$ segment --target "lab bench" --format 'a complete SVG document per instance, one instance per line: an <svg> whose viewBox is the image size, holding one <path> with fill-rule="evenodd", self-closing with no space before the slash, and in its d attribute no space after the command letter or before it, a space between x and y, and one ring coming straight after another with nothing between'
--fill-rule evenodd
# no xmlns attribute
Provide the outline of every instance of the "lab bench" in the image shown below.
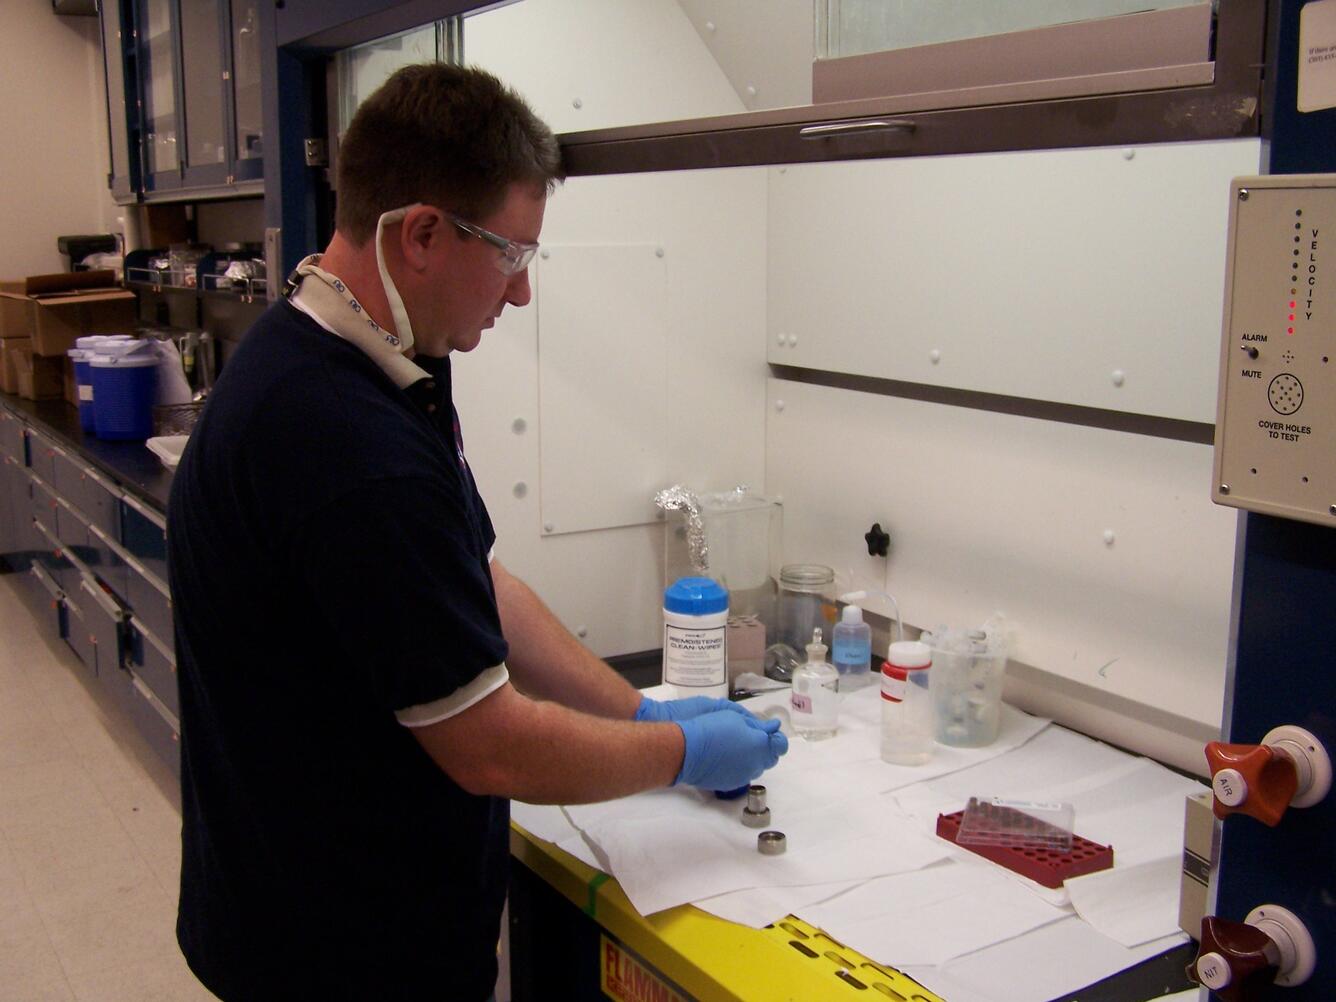
<svg viewBox="0 0 1336 1002"><path fill-rule="evenodd" d="M0 393L0 554L48 611L44 626L67 641L98 691L125 714L172 770L179 773L179 725L170 593L167 586L165 514L172 476L141 443L103 442L82 434L76 410L62 401L29 401ZM940 1002L940 997L893 968L870 960L794 915L760 930L728 922L686 904L642 917L614 879L512 823L510 842L514 862L510 898L511 976L515 1002L550 997L557 985L563 998L624 1000L827 1000L879 998L911 1002ZM1069 997L1091 1002L1154 998L1183 985L1182 969L1194 950L1190 942ZM620 671L643 684L657 680L657 658L649 653L615 660Z"/></svg>
<svg viewBox="0 0 1336 1002"><path fill-rule="evenodd" d="M0 558L30 589L45 611L41 625L66 641L92 682L90 687L123 712L172 771L179 774L179 724L171 605L166 566L166 508L172 475L141 442L105 442L83 434L76 409L62 400L32 401L0 393Z"/></svg>
<svg viewBox="0 0 1336 1002"><path fill-rule="evenodd" d="M642 917L613 878L512 822L510 844L513 861L509 900L509 942L513 1002L550 998L559 985L562 997L623 1002L684 1002L693 998L710 1002L838 1002L845 999L880 999L895 1002L941 1002L943 998L892 967L871 961L793 914L761 930L723 920L687 904ZM1052 1002L1123 1002L1152 999L1189 988L1182 972L1197 950L1190 942Z"/></svg>

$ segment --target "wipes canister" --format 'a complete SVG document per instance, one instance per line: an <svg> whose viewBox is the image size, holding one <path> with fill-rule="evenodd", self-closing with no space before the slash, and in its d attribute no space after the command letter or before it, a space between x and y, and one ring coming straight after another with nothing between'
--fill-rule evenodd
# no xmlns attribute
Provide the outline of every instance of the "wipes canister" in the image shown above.
<svg viewBox="0 0 1336 1002"><path fill-rule="evenodd" d="M728 697L727 654L727 626L729 597L726 589L713 579L701 577L686 577L677 580L664 591L663 682L675 688L678 698L700 695L724 698Z"/></svg>

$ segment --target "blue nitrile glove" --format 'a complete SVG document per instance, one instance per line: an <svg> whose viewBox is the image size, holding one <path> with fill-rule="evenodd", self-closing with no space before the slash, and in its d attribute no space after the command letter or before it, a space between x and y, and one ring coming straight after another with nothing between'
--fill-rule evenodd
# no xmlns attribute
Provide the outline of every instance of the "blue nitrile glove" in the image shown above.
<svg viewBox="0 0 1336 1002"><path fill-rule="evenodd" d="M691 719L710 712L725 710L751 716L750 712L740 705L723 698L697 696L661 701L643 696L633 719L640 722L674 722Z"/></svg>
<svg viewBox="0 0 1336 1002"><path fill-rule="evenodd" d="M719 710L690 719L674 721L686 738L683 764L675 782L712 790L732 790L749 783L775 765L788 748L788 740L779 730L779 720L760 720L751 716Z"/></svg>

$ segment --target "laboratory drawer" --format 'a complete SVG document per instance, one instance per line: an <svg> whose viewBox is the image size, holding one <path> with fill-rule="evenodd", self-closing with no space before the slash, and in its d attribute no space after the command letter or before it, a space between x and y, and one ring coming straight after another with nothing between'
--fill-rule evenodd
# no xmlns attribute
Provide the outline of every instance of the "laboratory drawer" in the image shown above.
<svg viewBox="0 0 1336 1002"><path fill-rule="evenodd" d="M56 636L65 637L67 614L63 593L58 584L40 564L33 563L23 575L22 579L29 587L30 591L48 612L46 616L39 618L39 625L54 630Z"/></svg>
<svg viewBox="0 0 1336 1002"><path fill-rule="evenodd" d="M97 671L97 648L88 617L84 612L85 606L83 597L67 591L64 603L66 616L62 635L66 642L79 658L89 673L95 675Z"/></svg>
<svg viewBox="0 0 1336 1002"><path fill-rule="evenodd" d="M179 713L179 696L174 651L172 643L149 629L135 617L131 617L128 633L127 660L131 671L145 684L159 701L174 713Z"/></svg>
<svg viewBox="0 0 1336 1002"><path fill-rule="evenodd" d="M164 515L128 494L122 496L121 515L121 543L131 556L141 564L148 573L164 583L168 580L166 561L166 520Z"/></svg>
<svg viewBox="0 0 1336 1002"><path fill-rule="evenodd" d="M38 592L44 599L49 599L53 605L60 603L64 597L62 589L45 567L39 564L34 564L28 570L28 579L36 583Z"/></svg>
<svg viewBox="0 0 1336 1002"><path fill-rule="evenodd" d="M55 537L58 521L58 502L54 491L49 482L34 475L30 477L30 515L49 529Z"/></svg>
<svg viewBox="0 0 1336 1002"><path fill-rule="evenodd" d="M88 529L90 558L87 562L90 568L117 596L124 597L128 594L128 582L129 568L118 544L97 525L90 525Z"/></svg>
<svg viewBox="0 0 1336 1002"><path fill-rule="evenodd" d="M27 486L26 470L21 469L10 456L0 453L0 558L12 554L17 548L19 532L16 522L16 511L22 511L25 517L27 510L26 497L21 509L16 503L15 499L20 487L26 492Z"/></svg>
<svg viewBox="0 0 1336 1002"><path fill-rule="evenodd" d="M30 427L27 431L28 441L28 465L39 478L48 483L54 483L54 459L56 452L61 451L52 440Z"/></svg>
<svg viewBox="0 0 1336 1002"><path fill-rule="evenodd" d="M168 765L179 778L180 771L179 721L175 714L158 700L142 678L136 676L133 671L128 673L130 678L129 699L126 707L135 725L153 749Z"/></svg>
<svg viewBox="0 0 1336 1002"><path fill-rule="evenodd" d="M23 421L5 408L0 407L0 455L5 455L14 459L22 465L27 465L25 425Z"/></svg>
<svg viewBox="0 0 1336 1002"><path fill-rule="evenodd" d="M126 591L124 596L133 616L158 637L165 638L173 637L172 605L166 585L132 561L126 576Z"/></svg>
<svg viewBox="0 0 1336 1002"><path fill-rule="evenodd" d="M57 537L70 557L101 579L118 595L126 594L126 564L115 545L101 527L90 523L85 513L72 505L62 495L57 502Z"/></svg>
<svg viewBox="0 0 1336 1002"><path fill-rule="evenodd" d="M56 494L82 513L89 524L95 525L115 541L120 542L119 500L121 492L80 458L58 449L53 456L53 478L51 482Z"/></svg>
<svg viewBox="0 0 1336 1002"><path fill-rule="evenodd" d="M31 563L34 553L43 545L33 526L32 511L32 483L29 470L9 457L4 457L4 482L0 486L9 496L11 517L9 525L10 535L3 550L12 569L19 571L25 570Z"/></svg>
<svg viewBox="0 0 1336 1002"><path fill-rule="evenodd" d="M34 517L32 523L36 536L37 545L33 553L33 563L42 567L64 593L78 588L78 571L68 557L62 545L53 532L41 519Z"/></svg>
<svg viewBox="0 0 1336 1002"><path fill-rule="evenodd" d="M97 650L98 675L120 668L122 654L124 612L113 596L91 575L83 574L80 580L76 599L84 613L84 620Z"/></svg>

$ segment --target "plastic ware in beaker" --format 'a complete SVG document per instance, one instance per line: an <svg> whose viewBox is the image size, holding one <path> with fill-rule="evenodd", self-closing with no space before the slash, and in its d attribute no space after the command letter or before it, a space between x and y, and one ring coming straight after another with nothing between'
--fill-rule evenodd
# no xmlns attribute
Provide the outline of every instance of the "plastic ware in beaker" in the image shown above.
<svg viewBox="0 0 1336 1002"><path fill-rule="evenodd" d="M932 649L932 667L930 685L934 710L936 740L942 744L960 747L981 747L991 744L998 736L1001 720L1001 693L1007 650L1005 638L998 632L939 628L920 637Z"/></svg>

